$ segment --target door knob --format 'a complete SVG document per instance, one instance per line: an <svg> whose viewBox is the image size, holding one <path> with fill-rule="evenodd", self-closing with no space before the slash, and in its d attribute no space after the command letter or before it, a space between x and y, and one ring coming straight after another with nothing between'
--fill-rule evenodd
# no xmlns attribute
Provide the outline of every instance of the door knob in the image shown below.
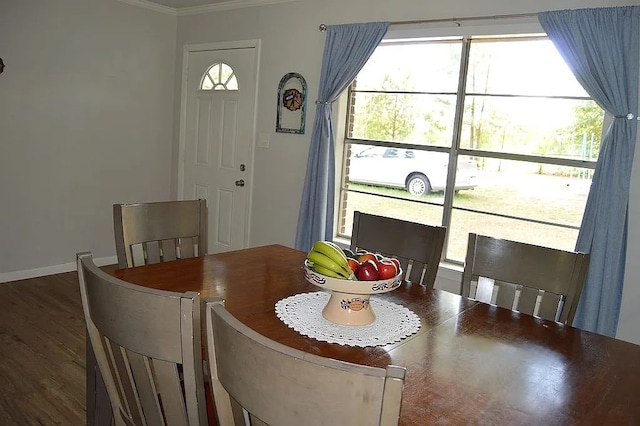
<svg viewBox="0 0 640 426"><path fill-rule="evenodd" d="M244 180L242 179L238 180L236 180L235 183L236 186L243 187L245 184Z"/></svg>

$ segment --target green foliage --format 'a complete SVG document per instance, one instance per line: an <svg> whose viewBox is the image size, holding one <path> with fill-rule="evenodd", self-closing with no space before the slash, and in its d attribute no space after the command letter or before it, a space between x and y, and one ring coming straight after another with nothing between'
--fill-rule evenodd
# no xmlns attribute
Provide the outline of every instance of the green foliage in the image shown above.
<svg viewBox="0 0 640 426"><path fill-rule="evenodd" d="M604 115L604 111L599 107L595 101L582 101L575 106L573 114L573 121L565 127L559 130L556 136L553 140L546 141L538 147L542 154L555 154L561 156L566 156L575 157L592 160L597 160L600 147L600 143L602 132L602 126Z"/></svg>
<svg viewBox="0 0 640 426"><path fill-rule="evenodd" d="M361 119L354 123L354 134L368 139L392 141L404 141L414 129L414 121L415 107L409 95L396 93L379 93L370 95L358 94L356 105L357 112L356 116ZM386 74L379 90L388 92L409 90L409 75L399 76L395 73L396 78Z"/></svg>
<svg viewBox="0 0 640 426"><path fill-rule="evenodd" d="M486 105L486 98L473 96L467 98L469 102L465 103L465 123L468 127L469 147L473 149L491 149L492 134L493 130L484 128L482 124L489 124L492 128L493 121L488 119L487 116L496 116L494 111L485 111ZM491 55L480 49L476 54L471 57L469 65L469 72L467 80L467 92L480 93L488 93L488 83L491 70Z"/></svg>
<svg viewBox="0 0 640 426"><path fill-rule="evenodd" d="M602 133L602 125L604 116L604 112L594 100L587 102L582 102L576 107L575 112L574 121L567 131L568 136L576 140L582 141L583 139L588 143L590 148L587 152L591 151L591 157L596 158L600 148L600 141Z"/></svg>
<svg viewBox="0 0 640 426"><path fill-rule="evenodd" d="M578 133L594 134L599 135L602 131L602 125L604 112L595 101L581 103L576 109L575 112L574 130Z"/></svg>
<svg viewBox="0 0 640 426"><path fill-rule="evenodd" d="M428 143L435 143L451 136L448 132L448 125L452 120L448 118L447 113L452 107L452 102L448 99L444 97L436 96L433 101L433 106L422 113L422 119L425 125L422 135L423 139Z"/></svg>

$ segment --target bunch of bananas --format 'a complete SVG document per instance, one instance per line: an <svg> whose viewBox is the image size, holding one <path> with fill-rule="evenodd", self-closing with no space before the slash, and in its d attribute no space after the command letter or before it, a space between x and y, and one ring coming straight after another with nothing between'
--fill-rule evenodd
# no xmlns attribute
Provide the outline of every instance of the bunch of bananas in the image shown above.
<svg viewBox="0 0 640 426"><path fill-rule="evenodd" d="M317 241L307 255L308 267L318 273L330 277L342 279L356 279L348 263L346 255L341 248L331 241Z"/></svg>

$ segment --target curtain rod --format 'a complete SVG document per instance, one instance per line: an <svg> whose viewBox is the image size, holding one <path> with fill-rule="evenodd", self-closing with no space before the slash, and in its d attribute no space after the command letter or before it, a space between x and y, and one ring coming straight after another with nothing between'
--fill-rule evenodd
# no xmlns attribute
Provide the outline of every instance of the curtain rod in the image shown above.
<svg viewBox="0 0 640 426"><path fill-rule="evenodd" d="M415 24L434 23L451 22L460 26L460 22L480 20L503 19L514 18L537 17L538 13L523 13L519 14L507 14L499 15L481 16L473 17L451 18L445 18L421 20L394 21L389 23L392 25L406 25ZM319 29L321 32L325 32L328 27L326 24L320 24Z"/></svg>

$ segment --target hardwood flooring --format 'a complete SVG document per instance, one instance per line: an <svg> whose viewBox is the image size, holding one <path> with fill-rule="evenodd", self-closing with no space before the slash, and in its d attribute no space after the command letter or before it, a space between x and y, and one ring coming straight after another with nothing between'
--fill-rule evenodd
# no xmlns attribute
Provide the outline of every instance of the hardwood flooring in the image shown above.
<svg viewBox="0 0 640 426"><path fill-rule="evenodd" d="M0 426L21 425L86 425L85 374L85 326L76 271L60 274L0 284Z"/></svg>

